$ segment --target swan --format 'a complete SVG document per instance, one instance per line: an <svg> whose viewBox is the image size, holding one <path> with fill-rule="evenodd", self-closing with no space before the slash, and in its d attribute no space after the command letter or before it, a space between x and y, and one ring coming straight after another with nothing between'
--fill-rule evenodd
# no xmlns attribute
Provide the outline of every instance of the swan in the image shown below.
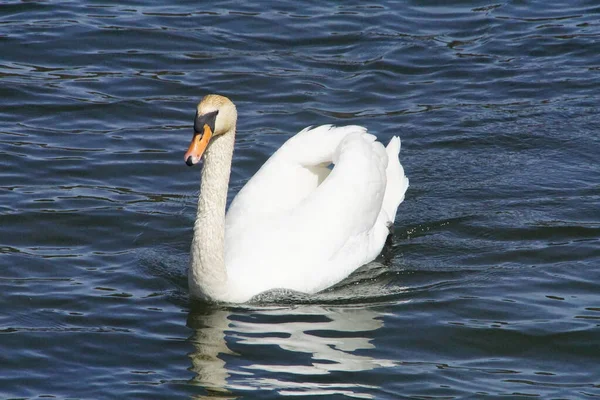
<svg viewBox="0 0 600 400"><path fill-rule="evenodd" d="M409 184L399 159L400 139L394 136L386 147L360 126L335 127L331 125L308 127L286 141L244 186L233 200L226 215L226 204L236 131L237 111L233 102L224 96L212 94L204 97L197 106L193 139L183 158L189 167L203 159L199 197L190 254L188 277L190 295L195 298L219 302L242 303L263 292L274 289L284 289L313 294L338 283L359 267L375 259L382 249Z"/></svg>

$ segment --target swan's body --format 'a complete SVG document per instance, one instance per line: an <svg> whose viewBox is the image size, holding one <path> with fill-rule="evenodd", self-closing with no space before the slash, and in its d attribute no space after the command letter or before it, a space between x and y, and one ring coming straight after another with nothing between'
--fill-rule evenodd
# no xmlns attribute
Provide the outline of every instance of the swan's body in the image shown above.
<svg viewBox="0 0 600 400"><path fill-rule="evenodd" d="M244 302L264 291L281 288L310 293L318 292L337 283L359 267L375 259L383 247L398 206L402 201L409 182L399 161L400 140L395 136L386 148L363 128L357 126L333 127L328 125L302 131L287 141L260 169L239 192L225 216L225 210L235 135L237 115L234 104L222 96L208 95L199 103L194 138L185 158L189 165L197 163L204 151L204 164L189 269L189 285L192 296L227 302ZM326 168L333 163L334 169Z"/></svg>

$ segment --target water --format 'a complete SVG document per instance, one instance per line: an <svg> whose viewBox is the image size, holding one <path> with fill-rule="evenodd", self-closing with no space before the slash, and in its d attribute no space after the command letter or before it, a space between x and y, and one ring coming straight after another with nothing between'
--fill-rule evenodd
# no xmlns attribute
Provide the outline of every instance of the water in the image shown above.
<svg viewBox="0 0 600 400"><path fill-rule="evenodd" d="M600 99L600 7L595 1L386 2L219 2L217 6L188 1L166 7L157 2L4 2L0 7L0 388L1 398L273 398L278 396L433 399L470 398L600 398L600 187L598 106ZM186 267L200 171L186 167L182 157L191 137L195 103L209 92L225 93L236 102L240 115L231 189L233 195L286 138L310 124L364 124L383 141L398 133L403 139L402 161L412 184L397 217L394 242L381 258L337 287L317 295L262 299L262 303L239 306L196 304L187 297Z"/></svg>

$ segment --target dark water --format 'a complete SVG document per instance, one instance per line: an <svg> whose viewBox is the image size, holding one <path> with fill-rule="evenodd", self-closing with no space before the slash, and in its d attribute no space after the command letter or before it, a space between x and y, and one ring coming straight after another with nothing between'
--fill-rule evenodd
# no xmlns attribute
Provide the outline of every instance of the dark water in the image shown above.
<svg viewBox="0 0 600 400"><path fill-rule="evenodd" d="M0 398L273 398L281 396L432 399L501 398L600 398L600 6L597 1L431 1L376 2L222 2L212 5L189 1L166 7L157 2L2 2L0 13ZM402 161L412 182L396 222L394 243L382 258L337 287L319 295L234 307L190 303L187 294L186 267L200 171L186 167L182 157L191 137L195 103L209 91L229 95L241 114L232 181L232 195L285 139L306 126L327 123L365 125L383 141L398 133L403 139Z"/></svg>

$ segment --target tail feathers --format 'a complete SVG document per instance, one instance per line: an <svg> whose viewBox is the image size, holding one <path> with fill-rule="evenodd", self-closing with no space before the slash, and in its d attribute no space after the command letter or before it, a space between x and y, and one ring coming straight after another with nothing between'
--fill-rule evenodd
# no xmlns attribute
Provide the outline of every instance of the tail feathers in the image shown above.
<svg viewBox="0 0 600 400"><path fill-rule="evenodd" d="M404 199L406 191L409 185L409 181L405 174L399 159L399 154L401 146L401 142L399 136L394 136L390 141L386 148L388 159L388 164L386 169L387 183L386 190L383 201L382 210L388 215L388 225L394 222L398 206L401 204Z"/></svg>

